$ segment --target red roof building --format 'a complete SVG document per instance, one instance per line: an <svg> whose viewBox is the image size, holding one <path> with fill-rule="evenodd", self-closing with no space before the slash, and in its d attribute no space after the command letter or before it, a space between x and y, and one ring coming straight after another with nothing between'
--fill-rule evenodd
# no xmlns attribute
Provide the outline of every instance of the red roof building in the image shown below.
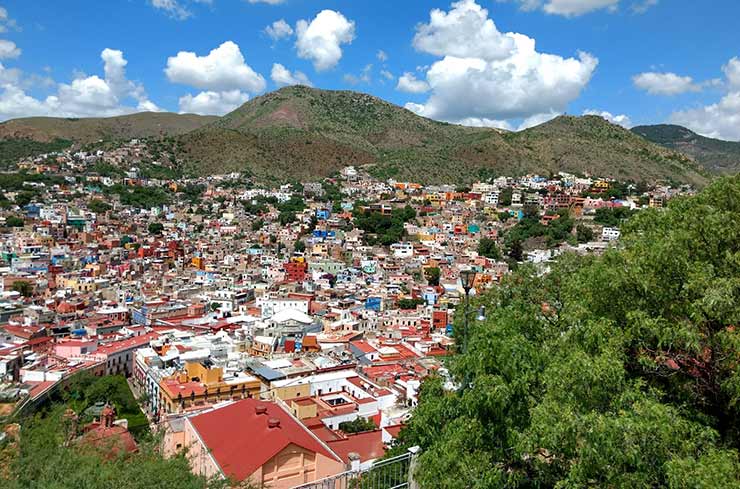
<svg viewBox="0 0 740 489"><path fill-rule="evenodd" d="M171 440L166 442L168 448L188 449L193 472L209 476L219 476L232 478L238 481L250 480L254 483L268 486L274 489L285 489L343 472L346 468L341 458L307 428L278 404L252 399L244 399L186 419L182 432L170 434Z"/></svg>

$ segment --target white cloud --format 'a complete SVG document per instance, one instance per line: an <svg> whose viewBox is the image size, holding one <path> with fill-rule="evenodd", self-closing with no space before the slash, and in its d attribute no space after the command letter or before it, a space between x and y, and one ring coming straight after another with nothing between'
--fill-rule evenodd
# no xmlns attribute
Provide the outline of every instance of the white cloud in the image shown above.
<svg viewBox="0 0 740 489"><path fill-rule="evenodd" d="M386 62L389 58L389 57L386 52L382 50L378 50L378 51L376 54L377 59L382 63Z"/></svg>
<svg viewBox="0 0 740 489"><path fill-rule="evenodd" d="M278 63L274 63L271 72L271 80L278 86L300 85L313 86L311 82L305 74L299 71L292 72L283 65Z"/></svg>
<svg viewBox="0 0 740 489"><path fill-rule="evenodd" d="M205 90L222 92L236 90L240 90L252 93L257 93L265 90L266 82L264 78L247 65L238 45L231 41L226 41L217 48L213 49L208 55L200 56L193 52L180 51L176 56L168 58L165 72L167 77L171 82L187 85Z"/></svg>
<svg viewBox="0 0 740 489"><path fill-rule="evenodd" d="M355 23L349 20L339 12L328 10L322 10L312 21L299 20L296 26L297 37L296 46L299 58L312 60L315 70L322 71L332 68L337 65L343 54L341 45L351 43L355 37Z"/></svg>
<svg viewBox="0 0 740 489"><path fill-rule="evenodd" d="M269 37L275 41L292 36L294 32L292 28L283 18L274 22L270 25L265 28L265 31Z"/></svg>
<svg viewBox="0 0 740 489"><path fill-rule="evenodd" d="M636 2L632 4L631 8L633 13L638 14L643 14L651 8L659 3L659 0L642 0Z"/></svg>
<svg viewBox="0 0 740 489"><path fill-rule="evenodd" d="M413 73L409 72L405 72L399 79L396 89L403 92L412 93L423 93L429 91L430 88L428 83L423 80L418 80Z"/></svg>
<svg viewBox="0 0 740 489"><path fill-rule="evenodd" d="M558 112L553 111L549 112L534 114L526 118L521 122L517 128L517 131L520 131L543 124L561 115L562 114Z"/></svg>
<svg viewBox="0 0 740 489"><path fill-rule="evenodd" d="M172 18L179 20L185 20L193 15L191 11L187 8L178 0L151 0L152 7L163 11Z"/></svg>
<svg viewBox="0 0 740 489"><path fill-rule="evenodd" d="M362 83L368 84L372 83L372 77L371 79L373 64L367 64L359 75L349 74L345 74L343 77L344 81L350 84L355 85Z"/></svg>
<svg viewBox="0 0 740 489"><path fill-rule="evenodd" d="M488 17L488 12L471 0L463 0L453 4L449 13L432 10L430 23L419 25L414 42L417 49L444 57L431 65L426 74L426 80L431 89L431 95L424 105L416 104L407 107L423 116L453 122L471 118L495 120L524 119L540 114L563 113L570 102L576 99L590 80L599 62L589 53L579 52L577 58L568 58L536 51L535 40L519 33L499 33Z"/></svg>
<svg viewBox="0 0 740 489"><path fill-rule="evenodd" d="M104 78L97 75L87 76L79 75L69 83L58 83L56 92L42 100L29 96L24 89L26 81L22 79L20 71L16 69L8 69L0 64L0 81L2 88L0 95L0 118L4 119L16 117L38 115L69 117L114 116L143 110L156 111L160 110L147 96L143 86L127 79L125 69L127 63L121 51L106 48L100 55L104 65ZM128 99L136 102L136 106L126 105Z"/></svg>
<svg viewBox="0 0 740 489"><path fill-rule="evenodd" d="M601 10L606 10L611 13L618 11L620 0L513 0L520 4L522 10L527 11L541 10L548 14L569 17L575 17ZM637 13L643 13L658 2L656 0L641 0L633 5L633 11ZM498 0L496 1L503 2L508 0Z"/></svg>
<svg viewBox="0 0 740 489"><path fill-rule="evenodd" d="M510 56L516 47L513 39L509 36L498 31L494 23L488 16L488 11L479 5L473 0L463 0L452 4L452 10L445 12L439 9L433 9L430 14L430 23L419 25L412 44L417 50L439 56L452 56L464 58L482 58L488 60L506 59Z"/></svg>
<svg viewBox="0 0 740 489"><path fill-rule="evenodd" d="M631 120L628 116L623 114L615 115L607 111L601 111L590 109L588 109L583 112L583 115L594 115L599 116L603 118L609 122L615 124L622 126L626 128L631 128L633 125Z"/></svg>
<svg viewBox="0 0 740 489"><path fill-rule="evenodd" d="M476 118L472 117L460 120L458 123L464 126L475 127L489 127L493 128L504 129L508 131L513 131L514 129L510 122L503 120L496 120L481 118Z"/></svg>
<svg viewBox="0 0 740 489"><path fill-rule="evenodd" d="M393 74L393 73L387 70L381 70L380 72L381 76L387 80L391 80L395 78Z"/></svg>
<svg viewBox="0 0 740 489"><path fill-rule="evenodd" d="M15 20L9 17L8 11L4 7L0 7L0 33L5 32L9 30L20 30Z"/></svg>
<svg viewBox="0 0 740 489"><path fill-rule="evenodd" d="M191 94L187 94L179 99L179 107L180 113L194 113L204 115L222 115L232 111L249 100L249 95L238 90L233 90L217 92L215 91L203 91L194 96Z"/></svg>
<svg viewBox="0 0 740 489"><path fill-rule="evenodd" d="M5 40L0 40L0 59L11 59L19 57L21 54L21 49L17 47L15 43L11 41Z"/></svg>
<svg viewBox="0 0 740 489"><path fill-rule="evenodd" d="M725 75L731 88L740 90L740 58L734 56L723 68L723 72Z"/></svg>
<svg viewBox="0 0 740 489"><path fill-rule="evenodd" d="M560 15L568 17L578 16L598 10L605 9L615 11L620 0L549 0L542 9L549 14Z"/></svg>
<svg viewBox="0 0 740 489"><path fill-rule="evenodd" d="M633 82L637 88L644 90L653 95L662 95L671 96L694 91L692 92L700 91L701 87L689 76L680 76L674 73L643 72L633 77Z"/></svg>
<svg viewBox="0 0 740 489"><path fill-rule="evenodd" d="M734 56L723 68L723 72L726 78L725 86L727 91L717 103L701 107L688 109L674 112L669 118L670 122L685 126L700 134L710 137L728 140L740 140L740 59Z"/></svg>

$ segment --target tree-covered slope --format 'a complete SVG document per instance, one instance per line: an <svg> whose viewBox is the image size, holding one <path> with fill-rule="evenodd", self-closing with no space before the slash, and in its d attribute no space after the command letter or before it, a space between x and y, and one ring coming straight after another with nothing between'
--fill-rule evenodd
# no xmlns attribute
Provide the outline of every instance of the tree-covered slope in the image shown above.
<svg viewBox="0 0 740 489"><path fill-rule="evenodd" d="M452 358L449 366L459 390L447 391L438 377L424 382L419 404L407 428L401 432L401 447L419 445L423 451L415 474L423 489L542 488L735 488L740 487L740 404L740 329L740 176L715 182L697 197L673 200L668 209L643 211L626 223L620 248L608 251L603 257L563 257L547 276L525 266L506 278L499 287L479 299L491 313L487 321L472 324L468 351ZM454 329L463 335L459 319Z"/></svg>
<svg viewBox="0 0 740 489"><path fill-rule="evenodd" d="M563 117L520 133L511 133L489 128L470 128L431 120L369 95L347 91L329 91L297 86L285 88L254 99L209 125L181 137L182 157L192 168L205 173L227 170L238 171L248 170L256 175L283 178L302 178L328 175L348 165L367 165L376 176L431 182L469 181L484 175L517 174L565 170L635 180L672 180L701 184L706 180L701 169L688 158L650 143L638 136L596 117Z"/></svg>
<svg viewBox="0 0 740 489"><path fill-rule="evenodd" d="M719 140L702 136L684 127L675 125L654 125L633 127L632 131L652 142L690 156L710 171L723 174L734 174L740 172L740 142Z"/></svg>

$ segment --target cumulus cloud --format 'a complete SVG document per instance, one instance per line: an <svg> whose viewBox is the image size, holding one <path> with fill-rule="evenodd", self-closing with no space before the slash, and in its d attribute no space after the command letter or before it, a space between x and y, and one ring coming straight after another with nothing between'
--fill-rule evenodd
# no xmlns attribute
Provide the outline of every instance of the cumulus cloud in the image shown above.
<svg viewBox="0 0 740 489"><path fill-rule="evenodd" d="M225 92L226 91L241 90L250 93L256 93L265 90L266 80L247 65L238 45L231 41L227 41L211 51L208 55L200 56L193 52L181 51L175 56L168 58L165 72L168 79L172 82L190 86L204 90Z"/></svg>
<svg viewBox="0 0 740 489"><path fill-rule="evenodd" d="M730 88L740 90L740 58L734 56L723 68L723 72L725 75L729 84Z"/></svg>
<svg viewBox="0 0 740 489"><path fill-rule="evenodd" d="M399 79L396 89L403 92L412 93L423 93L429 91L430 88L428 83L423 80L418 80L413 73L409 72L405 72Z"/></svg>
<svg viewBox="0 0 740 489"><path fill-rule="evenodd" d="M0 64L0 83L2 87L0 94L0 118L4 119L24 116L41 115L67 117L113 116L145 110L152 111L160 110L147 96L143 86L127 79L125 69L127 62L121 51L106 48L100 53L104 66L104 77L98 75L86 76L80 74L69 83L59 83L54 94L48 96L44 99L37 99L27 94L24 89L25 82L22 78L19 70L6 68ZM134 101L136 105L125 104L129 100Z"/></svg>
<svg viewBox="0 0 740 489"><path fill-rule="evenodd" d="M382 63L386 62L389 58L388 54L384 51L382 50L378 50L376 54L377 59Z"/></svg>
<svg viewBox="0 0 740 489"><path fill-rule="evenodd" d="M481 118L469 117L456 122L462 126L477 127L486 127L502 129L509 131L513 131L517 129L508 121L502 120L496 120Z"/></svg>
<svg viewBox="0 0 740 489"><path fill-rule="evenodd" d="M274 22L270 25L265 28L265 32L272 40L277 41L292 36L294 32L292 28L283 18Z"/></svg>
<svg viewBox="0 0 740 489"><path fill-rule="evenodd" d="M439 56L452 56L464 58L482 58L488 60L497 60L509 58L516 47L513 39L506 34L499 32L493 21L488 16L488 11L480 6L473 0L463 0L452 4L452 8L448 13L438 9L433 9L430 14L430 22L418 26L413 42L414 47L419 51Z"/></svg>
<svg viewBox="0 0 740 489"><path fill-rule="evenodd" d="M520 131L543 124L563 114L558 112L553 111L535 114L534 114L526 118L521 122L517 128L518 131Z"/></svg>
<svg viewBox="0 0 740 489"><path fill-rule="evenodd" d="M343 54L341 45L353 42L355 35L355 23L349 20L339 12L331 10L322 10L312 21L299 20L296 26L297 41L296 46L299 58L311 60L317 72L334 68L340 60Z"/></svg>
<svg viewBox="0 0 740 489"><path fill-rule="evenodd" d="M300 85L313 86L311 82L305 74L299 71L292 72L283 65L278 63L274 63L271 72L271 80L278 86Z"/></svg>
<svg viewBox="0 0 740 489"><path fill-rule="evenodd" d="M11 41L5 40L0 40L0 59L13 59L19 57L21 54L21 49L17 47L15 43Z"/></svg>
<svg viewBox="0 0 740 489"><path fill-rule="evenodd" d="M633 125L631 120L628 116L623 114L615 115L607 111L601 111L590 109L588 109L583 112L583 115L594 115L599 116L603 118L609 122L615 124L622 126L626 128L631 128Z"/></svg>
<svg viewBox="0 0 740 489"><path fill-rule="evenodd" d="M432 10L429 23L418 26L414 44L418 50L443 57L426 70L426 80L432 93L424 104L409 104L407 108L429 118L455 122L471 118L485 120L526 119L539 114L563 113L568 104L577 98L590 80L599 62L589 53L579 51L577 59L537 52L534 39L518 33L500 33L486 11L472 0L462 0L453 4L449 13Z"/></svg>
<svg viewBox="0 0 740 489"><path fill-rule="evenodd" d="M249 100L249 95L238 90L233 90L217 92L213 91L203 91L194 96L191 94L187 94L179 99L179 107L180 113L192 113L204 115L223 115L232 111Z"/></svg>
<svg viewBox="0 0 740 489"><path fill-rule="evenodd" d="M725 76L725 82L726 92L717 103L697 108L693 108L674 112L669 119L673 123L685 126L700 134L710 137L728 140L740 140L740 58L734 57L722 68Z"/></svg>
<svg viewBox="0 0 740 489"><path fill-rule="evenodd" d="M671 96L689 92L701 91L700 85L696 84L690 76L680 76L674 73L669 72L665 73L651 72L644 72L633 77L633 82L636 87L645 91L653 95L662 95Z"/></svg>

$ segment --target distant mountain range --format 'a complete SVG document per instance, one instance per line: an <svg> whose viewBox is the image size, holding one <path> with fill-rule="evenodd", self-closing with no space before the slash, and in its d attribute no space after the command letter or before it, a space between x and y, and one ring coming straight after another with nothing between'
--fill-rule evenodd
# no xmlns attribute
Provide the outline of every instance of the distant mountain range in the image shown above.
<svg viewBox="0 0 740 489"><path fill-rule="evenodd" d="M13 120L0 124L0 152L3 141L26 140L49 142L64 140L87 143L103 139L123 139L167 136L178 140L174 147L189 172L202 175L246 170L261 179L308 179L331 175L347 165L366 166L371 173L383 178L392 177L426 183L463 182L487 176L566 171L640 181L669 181L702 184L710 178L706 170L684 154L650 142L637 133L612 124L597 116L561 116L541 125L519 132L467 127L430 120L370 95L348 91L329 91L294 85L256 98L223 117L147 113L104 119L74 119L30 118Z"/></svg>
<svg viewBox="0 0 740 489"><path fill-rule="evenodd" d="M712 172L722 174L734 174L740 172L740 143L709 138L699 135L684 127L675 125L654 125L650 126L639 126L632 128L633 132L655 143L693 157L700 164Z"/></svg>

